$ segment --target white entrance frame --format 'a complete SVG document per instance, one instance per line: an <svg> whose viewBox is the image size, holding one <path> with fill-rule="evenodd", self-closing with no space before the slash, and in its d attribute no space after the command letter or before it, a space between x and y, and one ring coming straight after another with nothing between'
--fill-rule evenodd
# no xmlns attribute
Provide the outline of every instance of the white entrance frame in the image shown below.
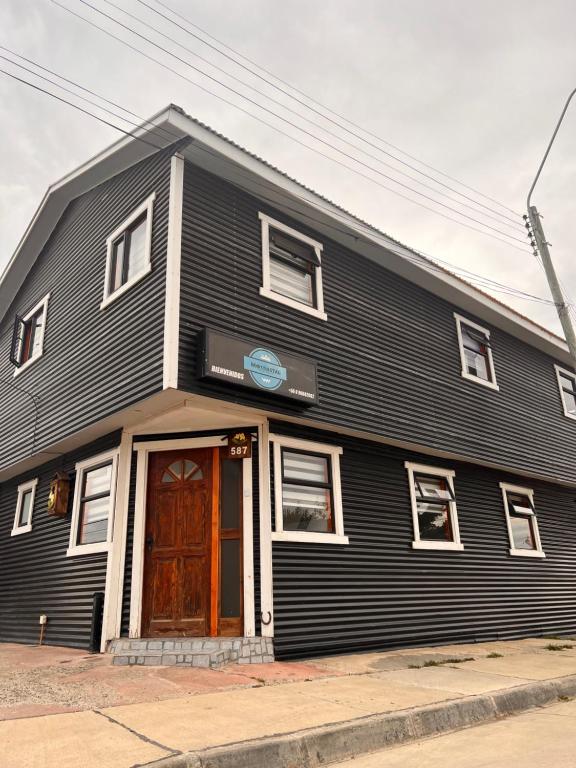
<svg viewBox="0 0 576 768"><path fill-rule="evenodd" d="M133 449L137 456L134 528L133 537L129 638L137 638L141 636L146 515L146 506L149 454L155 452L211 447L222 447L222 434L216 436L153 440L133 443ZM243 562L244 573L243 586L244 608L244 637L255 637L254 565L253 556L253 505L252 482L252 458L242 459L243 467Z"/></svg>

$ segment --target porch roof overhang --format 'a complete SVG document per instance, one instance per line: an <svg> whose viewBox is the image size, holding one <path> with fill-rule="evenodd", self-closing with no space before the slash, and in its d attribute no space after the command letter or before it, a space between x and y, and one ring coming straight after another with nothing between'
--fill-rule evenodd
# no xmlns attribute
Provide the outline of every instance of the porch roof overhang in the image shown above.
<svg viewBox="0 0 576 768"><path fill-rule="evenodd" d="M321 233L492 325L500 328L566 365L570 365L569 349L563 339L426 258L299 183L273 166L186 114L181 108L171 105L144 123L129 136L125 136L49 188L0 280L0 317L4 317L63 212L71 200L157 151L185 138L189 141L180 151L188 161L244 189L255 197L260 198Z"/></svg>

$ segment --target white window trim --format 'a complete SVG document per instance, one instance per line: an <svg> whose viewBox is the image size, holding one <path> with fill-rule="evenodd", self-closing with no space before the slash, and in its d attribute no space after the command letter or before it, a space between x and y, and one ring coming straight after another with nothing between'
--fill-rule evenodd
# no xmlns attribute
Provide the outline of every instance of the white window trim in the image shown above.
<svg viewBox="0 0 576 768"><path fill-rule="evenodd" d="M75 466L76 475L69 543L66 556L73 556L106 552L110 549L114 520L116 489L117 469L119 449L112 450L79 462ZM80 519L80 503L84 474L92 468L109 461L112 461L110 503L106 541L89 544L76 544L77 532Z"/></svg>
<svg viewBox="0 0 576 768"><path fill-rule="evenodd" d="M412 543L412 549L463 551L465 546L461 543L456 500L448 502L454 541L448 542L421 540L420 535L414 474L426 474L446 478L455 497L454 481L455 471L437 467L409 462L405 462L405 467L408 472L409 486L413 523L414 539Z"/></svg>
<svg viewBox="0 0 576 768"><path fill-rule="evenodd" d="M488 360L491 376L491 380L487 381L471 374L466 370L466 364L461 327L462 323L484 334L489 341L490 339L490 331L482 326L455 312L454 317L456 321L457 333L459 346L461 365L461 374L463 378L477 383L495 390L499 390L491 348L489 345L487 349Z"/></svg>
<svg viewBox="0 0 576 768"><path fill-rule="evenodd" d="M107 239L107 251L103 297L99 309L103 309L129 290L134 285L150 273L152 268L151 259L153 206L156 196L155 191L135 209L126 220L121 223ZM120 287L111 293L109 291L110 272L113 248L113 242L136 220L145 212L147 212L145 246L145 264L143 269Z"/></svg>
<svg viewBox="0 0 576 768"><path fill-rule="evenodd" d="M567 409L565 400L560 377L562 375L566 377L566 378L570 378L576 381L576 373L563 368L555 364L554 366L556 374L563 411L565 417L576 420L576 414L570 413Z"/></svg>
<svg viewBox="0 0 576 768"><path fill-rule="evenodd" d="M545 558L546 556L542 548L539 532L537 515L530 513L533 520L533 527L536 549L530 550L514 549L512 530L510 519L507 492L522 494L528 497L534 507L534 493L532 489L501 482L499 485L502 491L503 500L505 513L510 545L509 554L513 556L537 558Z"/></svg>
<svg viewBox="0 0 576 768"><path fill-rule="evenodd" d="M38 478L36 478L18 486L18 494L14 521L11 536L15 536L32 531L32 521L34 508L36 488L38 483ZM29 522L25 525L19 526L18 522L24 495L28 490L32 490Z"/></svg>
<svg viewBox="0 0 576 768"><path fill-rule="evenodd" d="M272 541L282 541L331 544L349 544L349 538L344 533L343 509L341 488L340 465L340 456L343 452L342 448L332 445L314 442L301 439L271 434L270 441L273 445L274 479L275 530L272 534ZM335 533L330 533L299 531L283 531L282 481L282 465L281 448L289 448L302 451L324 454L330 458L334 522Z"/></svg>
<svg viewBox="0 0 576 768"><path fill-rule="evenodd" d="M23 324L27 322L41 309L43 309L43 318L40 333L40 338L39 351L20 366L15 366L13 375L17 376L29 367L33 363L43 356L45 332L46 327L48 303L50 298L50 294L47 294L44 298L39 301L22 319Z"/></svg>
<svg viewBox="0 0 576 768"><path fill-rule="evenodd" d="M284 224L260 212L258 217L261 221L262 241L262 286L260 290L260 295L323 320L327 321L327 315L324 310L322 279L321 256L323 248L322 244ZM300 241L313 247L320 265L314 268L315 283L317 307L310 307L302 303L284 296L272 290L271 286L270 269L269 230L270 226L283 232Z"/></svg>

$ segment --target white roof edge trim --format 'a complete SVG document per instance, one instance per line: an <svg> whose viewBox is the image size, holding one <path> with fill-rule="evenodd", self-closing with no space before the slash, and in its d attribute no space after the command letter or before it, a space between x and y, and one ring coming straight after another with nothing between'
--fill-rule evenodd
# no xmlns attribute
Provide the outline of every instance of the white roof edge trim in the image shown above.
<svg viewBox="0 0 576 768"><path fill-rule="evenodd" d="M498 301L447 271L437 272L437 265L371 226L360 222L357 218L271 167L207 128L200 125L184 113L175 110L171 116L171 122L203 143L261 177L299 198L303 191L310 205L314 206L319 213L336 219L339 225L347 226L364 239L370 241L379 248L385 248L381 240L387 240L396 253L405 254L414 265L414 254L420 259L420 268L426 271L434 279L467 296L531 334L535 334L564 354L568 354L568 345L557 336Z"/></svg>
<svg viewBox="0 0 576 768"><path fill-rule="evenodd" d="M380 250L386 249L386 242L395 256L399 256L416 271L425 272L438 288L442 285L456 295L452 301L457 304L458 295L471 301L481 310L505 320L507 325L516 330L522 340L541 349L543 343L550 348L547 353L567 362L569 357L567 344L556 335L446 270L439 271L436 264L372 226L364 222L320 195L314 192L220 134L186 114L182 108L171 104L144 122L129 135L122 137L72 172L49 187L13 255L0 278L0 295L18 258L35 226L50 201L54 198L76 179L82 176L119 152L136 143L136 139L154 132L150 126L169 125L198 142L206 145L221 155L291 196L301 201L303 192L306 197L306 204L316 210L323 217L338 221L338 225L350 228L353 238L357 235ZM138 146L143 150L133 162L137 162L155 150L140 142ZM437 294L432 285L426 289ZM419 264L414 264L414 256L418 256ZM514 334L514 330L507 329L509 333ZM166 140L165 146L173 142ZM92 187L88 186L81 194Z"/></svg>

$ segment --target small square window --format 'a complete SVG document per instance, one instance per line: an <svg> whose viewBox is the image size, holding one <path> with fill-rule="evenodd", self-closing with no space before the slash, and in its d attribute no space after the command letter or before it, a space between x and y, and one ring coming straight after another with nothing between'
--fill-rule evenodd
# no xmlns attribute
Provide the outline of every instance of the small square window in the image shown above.
<svg viewBox="0 0 576 768"><path fill-rule="evenodd" d="M46 324L49 295L47 295L24 316L16 318L13 333L10 359L15 367L14 376L25 369L43 354L45 329Z"/></svg>
<svg viewBox="0 0 576 768"><path fill-rule="evenodd" d="M18 486L18 493L15 516L11 535L13 536L32 531L32 516L34 506L36 487L39 480L35 479Z"/></svg>
<svg viewBox="0 0 576 768"><path fill-rule="evenodd" d="M563 369L558 366L555 366L560 393L564 414L568 418L576 419L576 374L567 370Z"/></svg>
<svg viewBox="0 0 576 768"><path fill-rule="evenodd" d="M316 241L279 222L274 220L263 214L259 214L262 226L263 283L260 291L261 295L326 320L323 303L321 260L322 245Z"/></svg>
<svg viewBox="0 0 576 768"><path fill-rule="evenodd" d="M502 491L510 544L510 554L516 556L545 557L540 540L537 519L533 499L533 494L532 490L502 483L500 485Z"/></svg>
<svg viewBox="0 0 576 768"><path fill-rule="evenodd" d="M460 316L455 314L460 352L463 377L494 389L498 389L495 372L490 341L490 331Z"/></svg>
<svg viewBox="0 0 576 768"><path fill-rule="evenodd" d="M445 549L462 550L463 546L460 541L456 504L453 482L454 473L450 470L423 466L406 462L405 466L408 470L413 519L414 532L413 549Z"/></svg>
<svg viewBox="0 0 576 768"><path fill-rule="evenodd" d="M151 271L151 245L153 204L155 197L154 193L148 198L110 236L107 241L107 256L104 295L101 308L105 307Z"/></svg>
<svg viewBox="0 0 576 768"><path fill-rule="evenodd" d="M76 479L68 555L74 555L107 551L111 539L115 494L117 453L114 451L88 460L76 465Z"/></svg>
<svg viewBox="0 0 576 768"><path fill-rule="evenodd" d="M276 529L272 536L274 540L332 543L349 543L344 533L339 464L341 448L275 435L271 437L273 443L276 520Z"/></svg>

